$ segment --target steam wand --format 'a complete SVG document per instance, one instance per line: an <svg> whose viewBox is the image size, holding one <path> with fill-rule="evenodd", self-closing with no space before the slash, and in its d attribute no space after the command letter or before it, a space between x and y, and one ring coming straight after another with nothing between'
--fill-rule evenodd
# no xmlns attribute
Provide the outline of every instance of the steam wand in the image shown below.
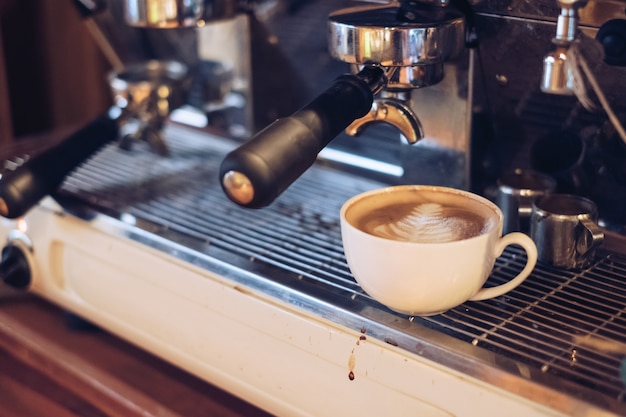
<svg viewBox="0 0 626 417"><path fill-rule="evenodd" d="M555 50L549 53L544 57L543 64L543 72L541 82L541 91L548 93L566 95L573 95L575 79L571 67L568 63L567 54L573 42L575 41L578 28L578 9L583 7L587 4L587 0L556 0L561 10L557 20L556 34L552 41L555 46Z"/></svg>
<svg viewBox="0 0 626 417"><path fill-rule="evenodd" d="M587 0L558 0L558 4L561 8L557 21L556 35L551 42L556 45L556 49L545 56L541 84L541 90L546 93L566 95L575 94L583 106L589 110L593 109L593 105L587 94L581 79L583 74L593 90L622 141L626 144L626 131L602 91L594 75L579 50L580 46L576 39L578 27L578 9L583 7L587 4Z"/></svg>

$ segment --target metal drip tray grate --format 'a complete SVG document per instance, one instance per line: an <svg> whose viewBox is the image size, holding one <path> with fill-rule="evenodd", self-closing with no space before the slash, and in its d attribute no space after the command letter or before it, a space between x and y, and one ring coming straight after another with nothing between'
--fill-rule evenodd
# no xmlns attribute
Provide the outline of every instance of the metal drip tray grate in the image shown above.
<svg viewBox="0 0 626 417"><path fill-rule="evenodd" d="M310 305L316 300L335 307L334 319L344 314L351 317L383 317L378 322L380 337L407 350L416 350L416 342L426 328L455 342L446 344L490 353L515 365L517 374L541 374L546 385L613 410L626 410L624 402L625 387L620 378L620 367L626 352L618 350L626 346L626 257L612 252L601 252L592 266L586 270L566 271L539 265L525 283L507 295L481 302L469 302L440 315L424 318L408 318L389 311L366 295L351 276L343 255L338 217L341 204L354 194L384 185L342 173L320 165L309 170L269 208L249 211L238 207L225 198L217 181L217 167L231 143L179 127L170 127L167 133L172 156L163 159L142 150L123 151L112 145L104 149L69 177L58 196L71 211L86 205L115 217L133 215L137 225L153 233L225 261L258 275L262 280L274 282L303 296L302 301L292 294L290 301ZM507 280L521 269L526 255L516 248L509 248L498 260L487 285L496 285ZM403 335L412 338L410 343L402 343Z"/></svg>
<svg viewBox="0 0 626 417"><path fill-rule="evenodd" d="M469 303L438 316L422 319L430 327L443 329L458 338L514 359L531 367L586 386L621 400L624 394L624 385L620 380L619 370L626 345L626 290L623 283L626 272L626 257L611 253L602 253L589 269L572 272L539 265L524 284L505 296L479 303ZM510 250L497 261L496 268L489 281L494 284L504 282L523 266L522 259L523 253ZM617 349L622 350L621 355L608 352ZM607 349L597 350L599 345L605 345Z"/></svg>

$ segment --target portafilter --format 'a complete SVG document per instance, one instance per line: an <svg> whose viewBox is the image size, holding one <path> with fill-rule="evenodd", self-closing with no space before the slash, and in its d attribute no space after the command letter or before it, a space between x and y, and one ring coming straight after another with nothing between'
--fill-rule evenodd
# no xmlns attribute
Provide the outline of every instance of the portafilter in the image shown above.
<svg viewBox="0 0 626 417"><path fill-rule="evenodd" d="M120 142L122 148L129 149L134 142L143 141L148 143L154 152L160 155L167 155L167 149L162 134L162 129L171 112L185 103L190 83L187 66L177 61L167 61L152 60L145 62L128 66L121 71L109 73L109 83L113 94L114 104L122 110L121 124L122 136Z"/></svg>
<svg viewBox="0 0 626 417"><path fill-rule="evenodd" d="M114 105L106 112L80 128L68 137L30 158L21 158L22 163L5 172L0 179L0 216L14 218L22 216L44 197L56 191L68 174L104 145L120 138L120 126L126 126L129 121L134 120L139 124L134 133L147 140L161 154L165 154L165 145L160 140L160 130L164 120L171 111L184 102L184 88L187 72L186 66L176 62L150 61L111 75L111 84L114 94Z"/></svg>
<svg viewBox="0 0 626 417"><path fill-rule="evenodd" d="M403 0L385 5L369 5L339 10L331 14L328 19L329 49L332 56L351 65L352 73L340 76L322 94L290 116L276 120L247 142L227 155L220 168L220 181L226 194L233 202L248 208L260 208L268 205L314 163L319 152L344 130L349 134L357 135L367 126L373 123L387 123L397 128L410 143L416 143L423 135L421 125L410 104L410 91L435 84L443 79L444 61L458 54L465 46L466 33L465 16L461 10L448 5L447 1L424 1Z"/></svg>

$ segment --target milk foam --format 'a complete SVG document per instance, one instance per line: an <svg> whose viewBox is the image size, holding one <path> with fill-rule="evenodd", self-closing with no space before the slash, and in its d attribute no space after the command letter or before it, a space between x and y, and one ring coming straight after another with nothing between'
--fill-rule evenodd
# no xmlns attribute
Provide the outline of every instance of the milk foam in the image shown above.
<svg viewBox="0 0 626 417"><path fill-rule="evenodd" d="M391 217L383 218L371 218L369 224L365 225L365 232L384 238L419 243L438 243L448 242L470 238L482 234L487 222L477 214L458 207L450 207L435 203L429 202L419 204L396 218Z"/></svg>

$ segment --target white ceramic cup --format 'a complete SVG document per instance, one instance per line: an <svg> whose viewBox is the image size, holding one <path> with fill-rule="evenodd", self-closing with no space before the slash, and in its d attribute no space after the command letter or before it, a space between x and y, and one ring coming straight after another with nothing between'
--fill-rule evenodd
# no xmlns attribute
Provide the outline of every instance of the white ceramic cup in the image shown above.
<svg viewBox="0 0 626 417"><path fill-rule="evenodd" d="M341 208L341 230L345 256L354 278L371 297L395 311L412 316L422 316L438 314L457 306L468 300L477 301L500 296L514 289L529 276L536 264L537 252L534 242L526 234L515 232L502 236L503 214L495 204L476 194L446 187L408 185L389 187L362 193L348 200ZM483 288L493 268L496 258L500 256L506 247L514 244L521 246L527 253L526 265L519 274L506 283L491 288ZM389 220L395 225L389 227Z"/></svg>

